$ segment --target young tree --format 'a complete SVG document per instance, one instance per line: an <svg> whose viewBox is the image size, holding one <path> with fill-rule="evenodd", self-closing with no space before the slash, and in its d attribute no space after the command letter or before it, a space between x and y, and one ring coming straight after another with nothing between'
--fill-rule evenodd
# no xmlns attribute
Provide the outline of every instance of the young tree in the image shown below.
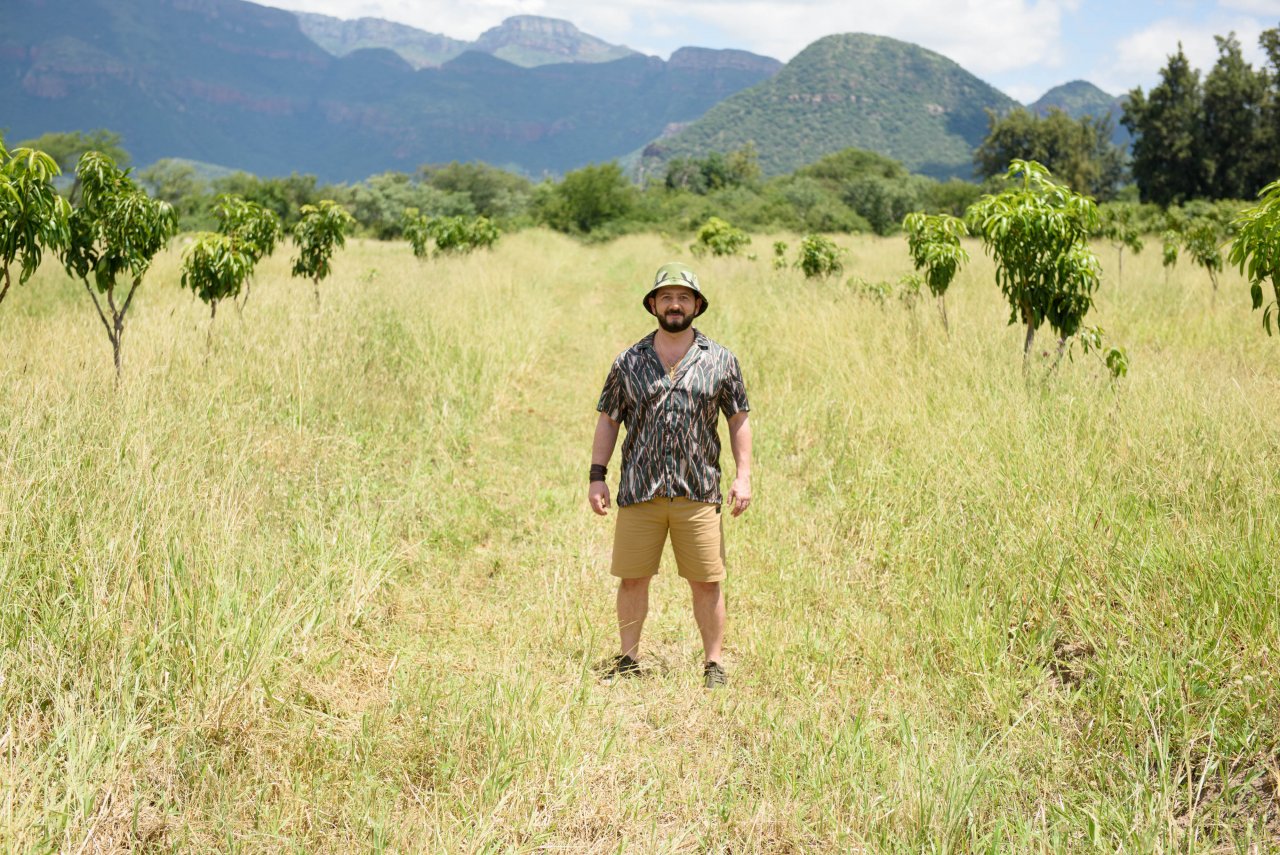
<svg viewBox="0 0 1280 855"><path fill-rule="evenodd" d="M283 235L280 219L274 212L256 203L231 194L223 194L216 199L214 211L219 224L219 232L233 239L255 265L264 258L270 256Z"/></svg>
<svg viewBox="0 0 1280 855"><path fill-rule="evenodd" d="M1259 204L1242 212L1235 221L1237 232L1231 247L1229 259L1249 279L1253 309L1263 308L1263 325L1268 335L1272 333L1271 319L1280 312L1280 181L1274 181L1262 190ZM1275 300L1266 303L1263 290L1265 284L1270 284Z"/></svg>
<svg viewBox="0 0 1280 855"><path fill-rule="evenodd" d="M342 206L331 200L322 200L316 205L302 205L300 218L294 227L292 233L299 255L293 262L292 275L307 277L313 281L317 309L320 302L319 283L330 274L332 257L337 248L345 247L345 232L355 220Z"/></svg>
<svg viewBox="0 0 1280 855"><path fill-rule="evenodd" d="M18 282L26 283L39 267L44 250L62 251L69 241L69 205L55 190L52 180L60 171L55 161L45 153L26 148L17 148L10 155L0 139L0 270L3 280L0 290L0 302L6 296L12 281L11 267L18 262Z"/></svg>
<svg viewBox="0 0 1280 855"><path fill-rule="evenodd" d="M70 239L63 256L63 264L69 274L83 281L111 342L117 383L121 375L122 359L121 349L126 317L138 288L154 257L177 231L177 219L171 205L151 198L103 153L91 151L81 157L77 170L77 179L81 187L81 199L69 218ZM122 301L117 298L120 286L127 288ZM97 296L104 295L110 318Z"/></svg>
<svg viewBox="0 0 1280 855"><path fill-rule="evenodd" d="M253 268L253 262L248 253L238 246L234 238L219 233L202 233L184 250L181 282L182 286L191 290L211 308L211 323L215 319L218 302L224 299L232 299L239 294Z"/></svg>
<svg viewBox="0 0 1280 855"><path fill-rule="evenodd" d="M947 214L927 215L920 211L907 215L903 222L903 227L907 234L908 247L915 269L924 271L924 280L930 291L936 297L945 331L949 337L949 324L945 307L945 294L961 265L969 261L969 254L961 247L960 239L969 233L963 221Z"/></svg>
<svg viewBox="0 0 1280 855"><path fill-rule="evenodd" d="M967 219L970 230L980 236L995 263L997 282L1011 309L1009 324L1020 322L1026 325L1023 358L1025 369L1036 330L1047 320L1059 337L1059 354L1068 338L1076 333L1092 304L1092 295L1100 281L1097 258L1088 247L1087 238L1098 226L1098 211L1092 200L1054 182L1047 168L1033 161L1013 160L1004 178L1011 182L1021 177L1021 182L1000 193L985 195L968 210Z"/></svg>
<svg viewBox="0 0 1280 855"><path fill-rule="evenodd" d="M211 308L211 323L215 319L219 301L234 298L243 292L247 295L249 281L258 262L272 253L282 234L279 220L274 213L257 204L233 195L224 194L216 201L215 214L219 222L219 233L204 233L199 235L183 254L182 286L190 289Z"/></svg>
<svg viewBox="0 0 1280 855"><path fill-rule="evenodd" d="M131 158L123 146L121 134L104 129L98 129L86 134L80 131L68 132L50 132L19 144L20 146L44 152L54 160L63 173L73 173L84 153L92 151L103 153L119 166L127 166ZM80 181L77 175L73 182L67 197L73 204L79 199Z"/></svg>
<svg viewBox="0 0 1280 855"><path fill-rule="evenodd" d="M1168 229L1161 233L1162 247L1162 265L1164 269L1166 286L1168 282L1170 270L1177 264L1181 237L1180 232L1172 229Z"/></svg>
<svg viewBox="0 0 1280 855"><path fill-rule="evenodd" d="M469 218L459 216L449 217L434 217L419 213L416 208L405 209L402 230L405 237L410 241L415 257L427 259L433 242L438 254L466 254L478 249L491 249L502 233L495 224L484 216Z"/></svg>
<svg viewBox="0 0 1280 855"><path fill-rule="evenodd" d="M270 256L283 236L282 224L275 212L255 202L246 200L233 194L222 194L216 199L214 212L219 224L219 233L231 238L236 249L246 254L251 265L243 283L243 299L239 306L240 310L247 303L253 271L262 259ZM210 308L216 314L216 304Z"/></svg>
<svg viewBox="0 0 1280 855"><path fill-rule="evenodd" d="M1225 240L1225 235L1221 226L1214 218L1205 216L1193 219L1185 227L1182 234L1183 246L1195 262L1204 268L1210 277L1215 297L1218 289L1218 275L1223 269L1223 262L1221 248Z"/></svg>
<svg viewBox="0 0 1280 855"><path fill-rule="evenodd" d="M1101 218L1100 235L1109 241L1117 251L1117 284L1122 284L1123 268L1123 253L1126 248L1130 249L1135 255L1141 252L1144 246L1141 229L1138 222L1138 212L1134 205L1121 203L1102 205L1100 212Z"/></svg>

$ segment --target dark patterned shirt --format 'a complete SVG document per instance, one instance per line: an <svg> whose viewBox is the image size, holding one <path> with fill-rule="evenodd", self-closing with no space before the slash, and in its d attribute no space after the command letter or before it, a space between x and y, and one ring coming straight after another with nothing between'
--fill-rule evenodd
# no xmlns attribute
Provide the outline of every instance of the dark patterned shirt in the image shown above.
<svg viewBox="0 0 1280 855"><path fill-rule="evenodd" d="M695 341L671 377L653 346L656 330L617 357L606 381L596 410L627 426L622 451L622 472L617 498L620 507L660 497L681 497L714 504L721 503L719 455L722 447L717 433L718 411L727 417L750 410L740 367L733 354L695 329Z"/></svg>

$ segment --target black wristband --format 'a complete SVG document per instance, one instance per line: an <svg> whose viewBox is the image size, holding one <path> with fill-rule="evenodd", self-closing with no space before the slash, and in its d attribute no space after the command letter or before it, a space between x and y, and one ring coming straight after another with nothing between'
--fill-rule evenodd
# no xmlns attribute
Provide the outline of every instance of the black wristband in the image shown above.
<svg viewBox="0 0 1280 855"><path fill-rule="evenodd" d="M602 482L606 481L607 467L602 464L591 464L590 469L589 482L594 482L598 481Z"/></svg>

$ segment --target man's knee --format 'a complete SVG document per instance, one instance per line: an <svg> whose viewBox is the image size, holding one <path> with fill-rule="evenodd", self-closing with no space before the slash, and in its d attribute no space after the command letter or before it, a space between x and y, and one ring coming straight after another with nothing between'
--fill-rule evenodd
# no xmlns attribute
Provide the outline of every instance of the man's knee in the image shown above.
<svg viewBox="0 0 1280 855"><path fill-rule="evenodd" d="M722 582L718 581L706 582L690 580L688 581L695 596L699 596L714 597L720 592Z"/></svg>
<svg viewBox="0 0 1280 855"><path fill-rule="evenodd" d="M643 577L641 578L624 578L619 580L619 585L620 589L628 592L632 592L647 588L652 577Z"/></svg>

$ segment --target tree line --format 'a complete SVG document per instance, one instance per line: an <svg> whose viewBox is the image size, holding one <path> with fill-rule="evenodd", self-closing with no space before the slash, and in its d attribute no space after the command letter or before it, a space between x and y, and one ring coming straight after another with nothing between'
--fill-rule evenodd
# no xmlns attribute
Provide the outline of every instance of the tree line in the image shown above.
<svg viewBox="0 0 1280 855"><path fill-rule="evenodd" d="M1057 108L1040 117L1023 108L1004 115L989 114L989 133L974 155L978 177L987 179L1000 175L1012 159L1033 159L1043 163L1073 188L1103 201L1126 196L1165 207L1197 200L1251 200L1280 174L1280 27L1263 31L1258 40L1266 61L1259 69L1244 60L1242 46L1234 34L1215 37L1219 57L1206 74L1192 67L1180 44L1160 72L1160 82L1148 92L1137 86L1122 99L1121 124L1134 136L1129 154L1111 141L1113 126L1109 117L1071 117Z"/></svg>

